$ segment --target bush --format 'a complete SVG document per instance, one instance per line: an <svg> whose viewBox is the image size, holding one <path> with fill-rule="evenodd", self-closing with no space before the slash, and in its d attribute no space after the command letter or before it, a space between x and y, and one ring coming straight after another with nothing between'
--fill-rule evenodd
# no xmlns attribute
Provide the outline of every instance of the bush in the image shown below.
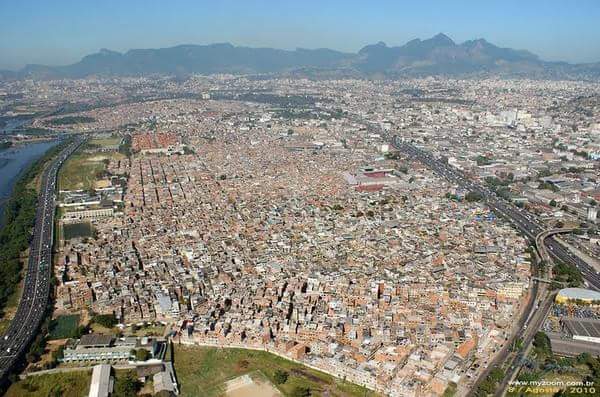
<svg viewBox="0 0 600 397"><path fill-rule="evenodd" d="M466 194L465 199L470 202L472 202L479 201L483 199L483 197L480 193L476 192L470 192Z"/></svg>
<svg viewBox="0 0 600 397"><path fill-rule="evenodd" d="M117 320L114 314L105 314L101 315L97 315L93 317L92 321L96 323L101 325L106 328L111 328L115 326L117 324Z"/></svg>
<svg viewBox="0 0 600 397"><path fill-rule="evenodd" d="M291 394L292 397L309 397L311 393L310 392L310 388L306 387L298 386L296 386L293 390Z"/></svg>
<svg viewBox="0 0 600 397"><path fill-rule="evenodd" d="M538 355L545 355L547 356L552 354L551 344L549 339L547 335L543 332L537 332L534 337L533 344Z"/></svg>
<svg viewBox="0 0 600 397"><path fill-rule="evenodd" d="M286 383L287 380L289 375L286 371L278 370L274 373L274 378L276 383L278 384L282 384Z"/></svg>
<svg viewBox="0 0 600 397"><path fill-rule="evenodd" d="M137 361L146 361L151 358L150 355L150 353L145 349L137 349L135 353L135 357Z"/></svg>
<svg viewBox="0 0 600 397"><path fill-rule="evenodd" d="M139 390L141 386L134 371L127 371L127 373L123 375L116 378L114 389L114 395L121 397L136 397Z"/></svg>

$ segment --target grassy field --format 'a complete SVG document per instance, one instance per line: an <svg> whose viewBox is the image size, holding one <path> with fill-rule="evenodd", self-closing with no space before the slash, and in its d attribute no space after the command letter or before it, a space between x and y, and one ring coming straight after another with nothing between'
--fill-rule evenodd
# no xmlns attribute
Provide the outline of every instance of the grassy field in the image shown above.
<svg viewBox="0 0 600 397"><path fill-rule="evenodd" d="M321 372L309 368L269 353L258 351L238 349L221 349L206 347L178 345L174 344L174 364L177 378L181 386L181 396L199 396L214 397L222 395L225 381L230 380L244 374L259 370L288 397L296 386L310 387L312 397L327 395L333 397L352 397L377 396L371 392L365 392L364 388L343 381ZM289 375L288 381L281 385L277 385L274 378L274 373L278 370L286 371Z"/></svg>
<svg viewBox="0 0 600 397"><path fill-rule="evenodd" d="M117 145L121 142L122 138L120 137L108 137L110 138L105 138L91 139L88 143L89 145L102 146L110 146Z"/></svg>
<svg viewBox="0 0 600 397"><path fill-rule="evenodd" d="M123 332L126 335L131 336L131 335L140 337L145 336L163 336L165 330L165 326L159 324L157 325L153 324L149 324L149 325L138 327L135 330L130 327L125 328Z"/></svg>
<svg viewBox="0 0 600 397"><path fill-rule="evenodd" d="M50 396L73 397L78 397L87 396L89 392L89 385L91 378L91 370L89 371L82 371L63 373L55 373L29 377L24 380L20 380L12 385L10 387L4 397L46 397Z"/></svg>
<svg viewBox="0 0 600 397"><path fill-rule="evenodd" d="M122 154L115 152L109 152L107 153L78 153L71 156L65 163L59 173L59 189L64 190L79 190L77 189L87 190L92 189L97 179L97 174L105 170L106 166L104 162L111 159L116 160L124 158Z"/></svg>
<svg viewBox="0 0 600 397"><path fill-rule="evenodd" d="M53 322L50 329L49 339L63 339L67 338L74 337L78 327L79 323L80 316L76 314L74 315L63 315L56 318Z"/></svg>
<svg viewBox="0 0 600 397"><path fill-rule="evenodd" d="M75 190L79 189L88 190L93 188L97 173L101 172L105 169L105 165L101 159L94 161L97 158L103 156L98 156L94 154L87 154L79 153L71 156L64 164L59 173L59 190Z"/></svg>

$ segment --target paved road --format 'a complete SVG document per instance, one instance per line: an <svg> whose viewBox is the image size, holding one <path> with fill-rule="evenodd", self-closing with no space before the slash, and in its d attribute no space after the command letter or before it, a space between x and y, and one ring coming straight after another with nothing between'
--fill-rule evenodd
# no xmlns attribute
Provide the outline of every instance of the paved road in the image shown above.
<svg viewBox="0 0 600 397"><path fill-rule="evenodd" d="M547 294L534 313L531 319L528 323L528 327L522 331L521 335L522 343L522 349L511 356L504 363L509 364L504 377L498 386L494 396L497 397L503 396L510 382L516 378L522 364L521 359L525 356L525 352L527 352L538 330L542 325L551 309L556 294Z"/></svg>
<svg viewBox="0 0 600 397"><path fill-rule="evenodd" d="M544 226L529 212L501 198L488 188L473 181L456 168L437 158L424 150L401 140L397 137L392 137L392 144L395 148L426 165L436 173L466 190L480 194L487 206L500 216L512 223L515 228L532 241L536 241L536 237L544 232ZM494 366L503 364L509 359L509 371L501 383L502 388L504 388L518 367L518 355L510 356L510 349L508 348L519 335L523 335L524 347L528 346L550 307L551 301L545 298L545 286L541 287L534 279L530 298L518 322L515 333L510 337L508 342L484 371L480 375L471 390L472 394ZM556 241L552 236L543 239L543 249L553 258L575 266L580 270L587 285L600 291L600 278L592 267ZM543 304L539 304L543 298Z"/></svg>
<svg viewBox="0 0 600 397"><path fill-rule="evenodd" d="M472 181L457 168L453 167L423 150L411 144L402 141L395 137L393 143L396 148L422 162L438 174L467 190L478 193L482 196L484 201L495 213L511 222L522 234L535 241L536 236L545 230L544 226L529 212L501 198L488 188ZM589 287L600 291L600 276L590 265L570 251L552 237L547 237L544 242L552 257L575 267L580 270L585 281Z"/></svg>
<svg viewBox="0 0 600 397"><path fill-rule="evenodd" d="M45 311L49 300L54 219L56 182L58 170L68 156L72 154L85 140L78 136L73 142L59 153L44 170L42 174L33 237L30 243L29 259L26 270L21 299L14 318L5 333L0 339L0 379L4 378L17 361L27 350L29 345L37 335L38 329L44 317Z"/></svg>

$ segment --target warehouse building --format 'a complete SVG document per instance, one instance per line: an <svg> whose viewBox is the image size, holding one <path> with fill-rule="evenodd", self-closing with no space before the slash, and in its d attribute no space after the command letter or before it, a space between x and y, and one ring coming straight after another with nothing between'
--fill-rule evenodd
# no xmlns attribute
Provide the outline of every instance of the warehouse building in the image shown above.
<svg viewBox="0 0 600 397"><path fill-rule="evenodd" d="M595 291L586 289L578 288L567 288L560 290L557 294L555 301L560 304L572 303L595 304L600 304L600 293Z"/></svg>
<svg viewBox="0 0 600 397"><path fill-rule="evenodd" d="M94 366L90 386L89 397L108 397L112 392L114 383L114 379L111 375L111 366L106 364L102 364Z"/></svg>

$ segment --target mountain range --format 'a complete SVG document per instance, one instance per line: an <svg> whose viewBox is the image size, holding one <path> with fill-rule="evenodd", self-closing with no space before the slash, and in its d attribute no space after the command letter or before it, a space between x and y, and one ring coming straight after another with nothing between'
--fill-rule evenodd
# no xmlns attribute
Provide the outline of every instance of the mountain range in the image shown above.
<svg viewBox="0 0 600 397"><path fill-rule="evenodd" d="M78 63L62 66L28 65L18 71L0 71L0 79L31 78L35 79L58 78L79 78L91 76L134 76L158 74L177 75L225 73L254 74L297 74L313 76L325 75L378 76L389 77L439 75L458 76L487 75L516 76L540 78L600 78L600 63L576 64L543 61L536 55L528 51L499 47L483 39L471 40L458 44L443 33L425 40L414 39L401 46L391 47L382 42L365 46L356 53L346 53L328 49L303 49L289 50L242 47L227 43L204 45L181 45L173 47L156 49L133 49L123 53L102 49L97 53L86 56Z"/></svg>

